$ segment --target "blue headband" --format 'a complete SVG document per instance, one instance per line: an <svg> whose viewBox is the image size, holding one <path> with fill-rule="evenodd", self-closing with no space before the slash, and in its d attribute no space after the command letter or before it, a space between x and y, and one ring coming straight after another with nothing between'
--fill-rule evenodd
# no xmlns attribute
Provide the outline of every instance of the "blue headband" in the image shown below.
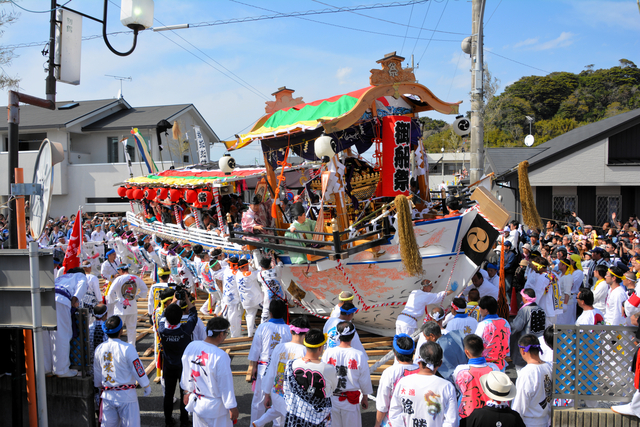
<svg viewBox="0 0 640 427"><path fill-rule="evenodd" d="M342 309L344 308L340 308L340 312L343 314L348 314L346 315L355 314L358 310L358 308L356 307L352 307L354 308L347 310Z"/></svg>
<svg viewBox="0 0 640 427"><path fill-rule="evenodd" d="M402 334L395 335L393 341L393 349L398 353L402 355L411 355L414 353L415 347L415 343L411 337L407 334L402 333ZM412 345L411 349L403 349L398 346L397 340L402 337L406 337L411 339Z"/></svg>
<svg viewBox="0 0 640 427"><path fill-rule="evenodd" d="M543 351L540 345L536 344L531 344L533 345L521 346L519 345L518 347L522 349L523 349L524 352L529 352L531 348L535 348L539 349L540 354L543 354Z"/></svg>
<svg viewBox="0 0 640 427"><path fill-rule="evenodd" d="M498 270L498 268L495 264L489 263L488 263L486 267L486 269L489 269L490 268Z"/></svg>
<svg viewBox="0 0 640 427"><path fill-rule="evenodd" d="M106 254L107 256L111 254L115 254L115 250L113 249L109 250Z"/></svg>
<svg viewBox="0 0 640 427"><path fill-rule="evenodd" d="M120 322L119 325L112 329L107 329L106 324L105 322L102 326L103 331L107 334L114 334L118 332L122 329L123 325L122 319L119 318Z"/></svg>

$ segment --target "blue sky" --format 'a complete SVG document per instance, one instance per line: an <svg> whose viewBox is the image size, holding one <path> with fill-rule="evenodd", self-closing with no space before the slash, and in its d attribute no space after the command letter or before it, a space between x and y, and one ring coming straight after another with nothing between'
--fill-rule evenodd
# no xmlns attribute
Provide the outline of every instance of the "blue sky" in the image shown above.
<svg viewBox="0 0 640 427"><path fill-rule="evenodd" d="M460 41L471 33L471 2L462 0L432 1L406 6L263 20L250 22L205 26L168 32L141 32L135 53L125 58L111 54L100 37L83 42L81 83L78 87L58 82L58 101L115 98L120 88L120 82L106 75L131 76L133 81L123 83L124 98L133 106L193 103L222 140L243 131L264 113L265 102L281 86L292 88L307 102L355 90L368 85L370 69L380 67L374 62L394 50L409 62L413 53L417 80L445 101L463 101L461 112L469 110L470 58L461 52ZM640 64L640 12L635 0L604 1L520 0L487 0L485 15L485 57L492 74L500 80L500 90L522 77L557 71L579 72L592 63L596 69L614 67L622 57ZM294 1L232 0L155 0L155 25L192 24L268 15L390 2L386 0L300 0ZM20 90L34 96L45 97L43 44L16 49L17 58L4 71L21 79ZM17 22L6 29L0 40L3 46L47 41L49 15L21 11L10 4L3 4L3 10L14 8L22 14ZM102 17L102 1L72 0L67 6L93 16ZM121 31L125 28L119 22L119 0L109 4L108 32ZM22 0L17 3L28 9L41 11L49 8L48 0ZM262 155L256 146L234 155L242 164ZM83 37L101 34L100 24L84 19ZM117 49L128 50L132 36L119 35L109 39ZM213 158L219 157L225 151L221 145L213 148ZM455 117L436 114L430 116L452 122Z"/></svg>

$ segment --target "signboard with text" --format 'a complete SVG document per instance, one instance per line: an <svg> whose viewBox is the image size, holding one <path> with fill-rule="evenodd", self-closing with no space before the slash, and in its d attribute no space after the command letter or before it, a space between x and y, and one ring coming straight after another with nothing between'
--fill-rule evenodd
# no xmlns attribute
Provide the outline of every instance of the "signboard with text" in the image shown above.
<svg viewBox="0 0 640 427"><path fill-rule="evenodd" d="M401 194L406 195L410 195L410 184L411 170L410 161L411 147L410 143L411 129L411 118L403 116L385 116L382 120L382 187L381 196L388 197L394 197Z"/></svg>

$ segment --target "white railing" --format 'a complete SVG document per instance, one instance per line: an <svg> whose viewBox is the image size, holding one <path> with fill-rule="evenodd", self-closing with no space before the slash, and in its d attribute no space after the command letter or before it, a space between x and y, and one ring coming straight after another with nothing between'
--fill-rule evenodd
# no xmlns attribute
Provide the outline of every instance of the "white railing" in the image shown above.
<svg viewBox="0 0 640 427"><path fill-rule="evenodd" d="M220 247L225 250L238 251L243 251L243 246L229 242L225 237L220 236L214 231L210 231L199 229L195 227L188 227L184 229L178 225L169 223L165 224L158 221L151 223L147 223L140 217L129 211L126 215L127 220L131 226L135 227L144 232L179 241L189 242L211 248Z"/></svg>

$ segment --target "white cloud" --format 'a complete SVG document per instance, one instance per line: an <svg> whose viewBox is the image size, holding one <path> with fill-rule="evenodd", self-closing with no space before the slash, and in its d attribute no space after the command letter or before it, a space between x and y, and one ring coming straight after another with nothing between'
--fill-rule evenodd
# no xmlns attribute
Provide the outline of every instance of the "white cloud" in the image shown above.
<svg viewBox="0 0 640 427"><path fill-rule="evenodd" d="M573 44L574 34L569 32L562 32L560 36L553 40L548 41L539 45L536 45L531 49L540 51L541 50L545 50L554 49L560 47L565 47Z"/></svg>
<svg viewBox="0 0 640 427"><path fill-rule="evenodd" d="M347 78L349 77L353 70L351 67L342 67L337 70L336 75L337 80L338 78L339 84L343 84L347 83Z"/></svg>
<svg viewBox="0 0 640 427"><path fill-rule="evenodd" d="M572 19L577 18L582 21L587 25L597 28L601 30L603 26L609 27L613 27L617 29L636 30L639 28L638 21L638 8L634 1L629 1L621 2L617 1L581 1L568 3L573 7Z"/></svg>
<svg viewBox="0 0 640 427"><path fill-rule="evenodd" d="M514 48L519 48L521 47L533 45L537 43L539 39L540 38L530 38L523 41L519 42L514 45Z"/></svg>

